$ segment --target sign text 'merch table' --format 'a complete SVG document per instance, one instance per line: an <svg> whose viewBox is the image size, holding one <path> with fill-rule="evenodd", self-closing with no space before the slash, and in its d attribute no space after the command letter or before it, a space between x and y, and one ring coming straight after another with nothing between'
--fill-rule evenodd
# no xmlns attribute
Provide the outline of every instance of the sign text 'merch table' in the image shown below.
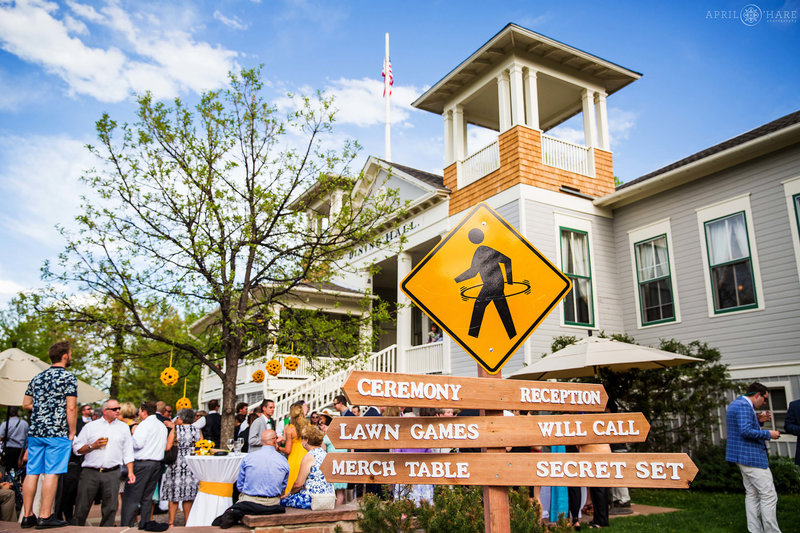
<svg viewBox="0 0 800 533"><path fill-rule="evenodd" d="M439 376L358 371L352 371L342 387L351 403L358 405L399 405L411 407L462 408L506 410L543 410L569 412L604 412L608 397L602 385L596 384L567 383Z"/></svg>
<svg viewBox="0 0 800 533"><path fill-rule="evenodd" d="M658 488L686 488L697 472L697 468L687 455L682 453L638 453L616 454L612 453L582 454L569 453L491 454L466 453L462 454L372 453L351 452L347 453L329 453L320 467L328 482L472 485L515 486L588 486Z"/></svg>
<svg viewBox="0 0 800 533"><path fill-rule="evenodd" d="M575 445L601 442L610 443L645 442L650 426L641 413L602 413L587 415L568 415L497 417L336 417L330 424L327 434L336 448L345 449L372 449L438 447L494 447L548 445Z"/></svg>

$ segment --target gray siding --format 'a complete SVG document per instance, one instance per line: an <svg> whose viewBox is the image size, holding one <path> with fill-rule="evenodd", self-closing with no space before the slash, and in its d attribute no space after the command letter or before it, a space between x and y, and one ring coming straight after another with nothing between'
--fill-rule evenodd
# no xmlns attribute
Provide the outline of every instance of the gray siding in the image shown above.
<svg viewBox="0 0 800 533"><path fill-rule="evenodd" d="M781 181L800 176L800 147L792 147L690 183L616 210L614 219L617 254L617 268L622 288L625 330L643 344L657 345L660 338L676 338L683 342L702 340L721 350L725 362L732 365L795 362L800 360L800 329L797 324L800 313L800 284L789 225L794 222L787 212L783 185ZM696 209L742 195L749 193L763 290L757 297L765 306L764 310L722 315L709 319ZM676 298L680 306L681 322L637 329L634 300L637 296L633 281L627 232L665 218L670 218L677 283Z"/></svg>

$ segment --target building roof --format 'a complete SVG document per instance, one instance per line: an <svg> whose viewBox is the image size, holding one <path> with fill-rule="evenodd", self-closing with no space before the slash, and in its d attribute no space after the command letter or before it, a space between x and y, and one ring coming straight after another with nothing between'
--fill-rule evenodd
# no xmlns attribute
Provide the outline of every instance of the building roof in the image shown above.
<svg viewBox="0 0 800 533"><path fill-rule="evenodd" d="M616 208L657 193L753 159L760 156L800 142L800 110L787 115L693 154L619 186L615 192L594 201L596 206Z"/></svg>
<svg viewBox="0 0 800 533"><path fill-rule="evenodd" d="M470 84L482 76L510 53L519 53L542 57L587 76L591 76L610 95L640 78L642 74L509 22L504 28L411 104L415 107L441 115L444 110L445 102L462 88Z"/></svg>
<svg viewBox="0 0 800 533"><path fill-rule="evenodd" d="M356 290L332 283L328 282L320 282L304 281L296 286L301 289L308 288L324 292L348 293L355 295L363 296L364 292Z"/></svg>
<svg viewBox="0 0 800 533"><path fill-rule="evenodd" d="M620 185L616 190L621 190L691 163L737 146L795 124L800 123L800 110L785 116L703 150L635 179Z"/></svg>
<svg viewBox="0 0 800 533"><path fill-rule="evenodd" d="M431 173L411 167L387 161L382 159L376 158L383 163L407 174L412 177L437 188L445 191L449 191L451 190L443 185L443 177L439 175Z"/></svg>

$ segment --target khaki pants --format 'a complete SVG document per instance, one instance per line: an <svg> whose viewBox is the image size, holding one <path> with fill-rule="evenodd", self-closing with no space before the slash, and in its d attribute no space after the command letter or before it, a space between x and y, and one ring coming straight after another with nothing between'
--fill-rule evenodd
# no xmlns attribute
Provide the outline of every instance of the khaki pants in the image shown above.
<svg viewBox="0 0 800 533"><path fill-rule="evenodd" d="M267 497L253 496L241 493L238 502L251 502L266 506L279 505L280 501L280 497L273 497L271 498Z"/></svg>

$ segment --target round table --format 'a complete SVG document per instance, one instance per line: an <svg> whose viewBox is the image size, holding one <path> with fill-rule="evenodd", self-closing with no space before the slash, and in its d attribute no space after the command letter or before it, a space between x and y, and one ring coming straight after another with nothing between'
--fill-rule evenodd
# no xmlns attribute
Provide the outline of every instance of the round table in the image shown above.
<svg viewBox="0 0 800 533"><path fill-rule="evenodd" d="M213 520L220 515L233 504L232 497L233 485L237 478L240 465L246 454L235 455L230 454L225 456L199 456L191 455L186 457L188 467L200 482L199 489L188 518L186 520L186 527L205 526L210 526Z"/></svg>

